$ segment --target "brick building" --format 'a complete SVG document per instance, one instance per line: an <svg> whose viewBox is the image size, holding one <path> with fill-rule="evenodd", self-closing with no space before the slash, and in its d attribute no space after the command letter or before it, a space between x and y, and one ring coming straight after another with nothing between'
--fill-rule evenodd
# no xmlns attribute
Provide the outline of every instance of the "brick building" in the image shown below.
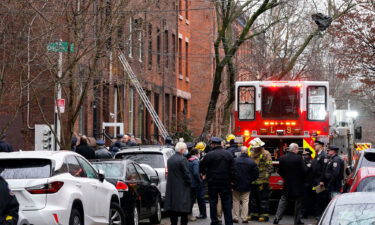
<svg viewBox="0 0 375 225"><path fill-rule="evenodd" d="M214 11L210 3L199 1L180 0L175 2L165 1L159 1L146 6L128 6L134 10L121 18L116 29L108 40L104 40L107 46L104 56L100 60L96 75L89 79L87 93L84 97L82 106L79 110L74 128L75 132L89 136L100 137L103 132L103 123L111 123L115 122L124 124L124 133L131 133L140 138L146 143L155 143L160 141L158 130L142 102L138 94L129 80L117 58L119 50L124 53L156 111L168 130L170 134L189 128L193 130L195 134L199 134L205 115L213 71L212 42L214 34ZM41 82L35 91L40 95L29 100L23 95L23 105L9 129L7 129L8 141L12 143L16 149L33 149L34 143L34 124L54 123L54 87L53 83L45 88ZM112 11L115 11L116 2L105 5L104 17L97 16L91 19L98 24L111 16ZM78 80L91 70L87 59L83 59L77 67ZM0 122L0 128L4 128L15 110L0 110L3 118ZM30 25L29 20L24 23L32 28L34 37L38 35L38 29L33 28L44 26L42 18L38 18ZM32 66L30 79L35 79L36 84L39 80L38 76L47 77L51 75L41 75L42 67ZM120 132L117 127L111 127L104 130L108 134L113 135ZM54 8L50 5L40 11L51 17L55 17L48 9ZM68 67L68 54L64 54L63 65L65 71ZM40 40L46 43L59 36L55 34L47 39ZM86 84L80 80L75 88L81 88ZM190 10L190 8L204 8L208 10ZM31 49L39 47L42 51L44 47L30 45ZM96 36L94 28L88 35ZM94 12L101 10L92 5ZM80 43L75 43L79 53ZM62 116L64 125L66 112ZM58 56L50 54L54 60ZM44 119L39 109L43 109ZM52 76L57 71L51 70ZM67 93L63 92L64 99ZM68 109L69 102L65 105ZM97 57L93 55L88 57Z"/></svg>

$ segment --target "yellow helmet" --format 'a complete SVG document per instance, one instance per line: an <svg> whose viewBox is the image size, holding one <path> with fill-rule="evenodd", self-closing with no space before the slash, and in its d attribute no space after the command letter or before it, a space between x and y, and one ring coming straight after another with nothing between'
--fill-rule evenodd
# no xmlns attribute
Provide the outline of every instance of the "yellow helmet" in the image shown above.
<svg viewBox="0 0 375 225"><path fill-rule="evenodd" d="M198 142L195 147L197 149L201 151L204 151L206 147L206 144L203 142Z"/></svg>
<svg viewBox="0 0 375 225"><path fill-rule="evenodd" d="M235 139L235 135L231 134L229 134L226 136L226 140L229 144L230 141Z"/></svg>

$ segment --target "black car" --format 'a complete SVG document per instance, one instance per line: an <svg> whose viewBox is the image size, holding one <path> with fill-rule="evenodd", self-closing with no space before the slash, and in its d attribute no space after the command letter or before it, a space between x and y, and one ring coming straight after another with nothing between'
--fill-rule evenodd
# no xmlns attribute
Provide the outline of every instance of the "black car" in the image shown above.
<svg viewBox="0 0 375 225"><path fill-rule="evenodd" d="M121 199L121 206L125 212L126 222L127 225L138 225L139 220L149 219L152 224L160 224L161 220L161 195L157 187L159 181L158 177L152 176L148 176L141 166L135 162L130 160L119 160L112 159L108 160L92 161L92 165L97 169L104 171L106 180L116 186Z"/></svg>

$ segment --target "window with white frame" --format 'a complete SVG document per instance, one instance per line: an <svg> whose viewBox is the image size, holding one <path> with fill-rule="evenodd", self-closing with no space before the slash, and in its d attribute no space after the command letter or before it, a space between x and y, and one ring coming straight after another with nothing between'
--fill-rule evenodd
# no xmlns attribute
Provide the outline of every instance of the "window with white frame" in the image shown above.
<svg viewBox="0 0 375 225"><path fill-rule="evenodd" d="M129 25L129 33L128 37L129 49L129 57L132 57L132 38L133 26L132 28L133 24L133 20L134 19L130 18Z"/></svg>

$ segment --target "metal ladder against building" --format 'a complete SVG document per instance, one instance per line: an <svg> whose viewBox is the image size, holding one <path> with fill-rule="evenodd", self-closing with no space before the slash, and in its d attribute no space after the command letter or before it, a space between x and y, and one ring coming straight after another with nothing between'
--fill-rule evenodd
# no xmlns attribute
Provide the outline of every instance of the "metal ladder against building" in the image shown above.
<svg viewBox="0 0 375 225"><path fill-rule="evenodd" d="M125 57L123 53L119 51L118 53L119 53L118 57L120 61L123 66L124 70L128 75L131 81L136 89L142 100L147 109L156 125L161 134L164 139L168 136L169 136L167 131L165 127L159 117L151 103L142 87L135 74Z"/></svg>

